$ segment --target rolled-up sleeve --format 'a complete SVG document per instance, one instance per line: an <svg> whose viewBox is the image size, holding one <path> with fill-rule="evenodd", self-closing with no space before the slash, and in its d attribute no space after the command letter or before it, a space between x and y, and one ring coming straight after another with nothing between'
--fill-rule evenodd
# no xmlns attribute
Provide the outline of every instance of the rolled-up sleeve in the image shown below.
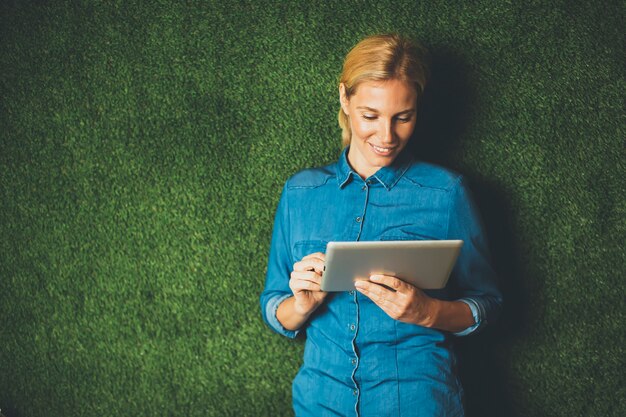
<svg viewBox="0 0 626 417"><path fill-rule="evenodd" d="M454 188L449 210L448 239L462 239L464 243L452 274L459 300L468 304L476 324L454 335L463 336L476 332L498 317L502 303L502 295L498 288L496 275L492 266L490 253L480 218L463 179L459 178Z"/></svg>
<svg viewBox="0 0 626 417"><path fill-rule="evenodd" d="M280 304L292 295L289 285L289 281L292 265L292 261L290 253L289 218L289 212L287 190L287 183L282 192L275 216L267 271L265 283L265 287L260 297L260 303L262 316L266 324L276 332L290 338L295 338L299 332L285 329L276 317L276 312Z"/></svg>

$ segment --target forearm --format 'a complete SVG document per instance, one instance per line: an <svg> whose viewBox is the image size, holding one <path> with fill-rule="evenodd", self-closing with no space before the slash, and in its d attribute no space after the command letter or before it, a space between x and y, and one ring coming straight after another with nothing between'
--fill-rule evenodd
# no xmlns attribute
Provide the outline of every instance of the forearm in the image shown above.
<svg viewBox="0 0 626 417"><path fill-rule="evenodd" d="M446 301L435 299L431 299L432 304L426 321L422 325L454 333L460 332L475 324L475 322L470 308L465 302L459 301Z"/></svg>
<svg viewBox="0 0 626 417"><path fill-rule="evenodd" d="M293 297L288 298L280 304L276 312L276 317L285 329L294 331L300 329L305 323L309 317L312 312L306 314L302 314L296 311L295 306L294 308L295 297L291 296Z"/></svg>

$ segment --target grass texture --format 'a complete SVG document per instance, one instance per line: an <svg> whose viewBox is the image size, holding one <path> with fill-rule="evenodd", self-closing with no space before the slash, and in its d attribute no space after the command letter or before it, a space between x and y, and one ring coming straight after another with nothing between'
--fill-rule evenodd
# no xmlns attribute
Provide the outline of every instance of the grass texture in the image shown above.
<svg viewBox="0 0 626 417"><path fill-rule="evenodd" d="M421 40L433 53L433 77L420 118L418 155L467 174L486 222L507 304L500 322L483 334L458 341L469 416L623 416L626 412L624 298L626 216L623 3L578 1L476 1L472 2L358 1L327 2L95 1L2 1L0 12L0 408L7 417L104 416L290 416L291 382L301 361L303 344L275 336L262 322L257 301L263 285L274 211L283 182L297 170L334 161L340 150L337 81L344 55L363 35L397 30Z"/></svg>

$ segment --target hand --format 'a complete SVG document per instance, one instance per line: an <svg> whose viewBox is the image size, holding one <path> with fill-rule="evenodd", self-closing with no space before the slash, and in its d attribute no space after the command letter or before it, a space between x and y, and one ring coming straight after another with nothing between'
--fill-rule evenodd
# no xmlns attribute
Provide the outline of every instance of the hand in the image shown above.
<svg viewBox="0 0 626 417"><path fill-rule="evenodd" d="M294 312L304 315L309 315L322 303L327 294L321 290L321 278L325 263L325 254L318 252L306 256L294 264L289 284L290 288L294 295Z"/></svg>
<svg viewBox="0 0 626 417"><path fill-rule="evenodd" d="M391 317L394 319L427 327L432 327L435 321L436 309L437 304L436 300L424 294L422 290L395 277L383 275L371 275L369 281L364 280L355 282L356 289L369 298Z"/></svg>

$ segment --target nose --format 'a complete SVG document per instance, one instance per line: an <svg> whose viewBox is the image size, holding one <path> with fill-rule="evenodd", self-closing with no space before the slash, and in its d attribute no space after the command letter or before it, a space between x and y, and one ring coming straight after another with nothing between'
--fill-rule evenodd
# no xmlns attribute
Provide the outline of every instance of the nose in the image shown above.
<svg viewBox="0 0 626 417"><path fill-rule="evenodd" d="M394 128L392 120L383 120L383 122L381 128L382 129L380 138L382 142L382 144L389 144L393 142L394 141L394 137L393 128Z"/></svg>

